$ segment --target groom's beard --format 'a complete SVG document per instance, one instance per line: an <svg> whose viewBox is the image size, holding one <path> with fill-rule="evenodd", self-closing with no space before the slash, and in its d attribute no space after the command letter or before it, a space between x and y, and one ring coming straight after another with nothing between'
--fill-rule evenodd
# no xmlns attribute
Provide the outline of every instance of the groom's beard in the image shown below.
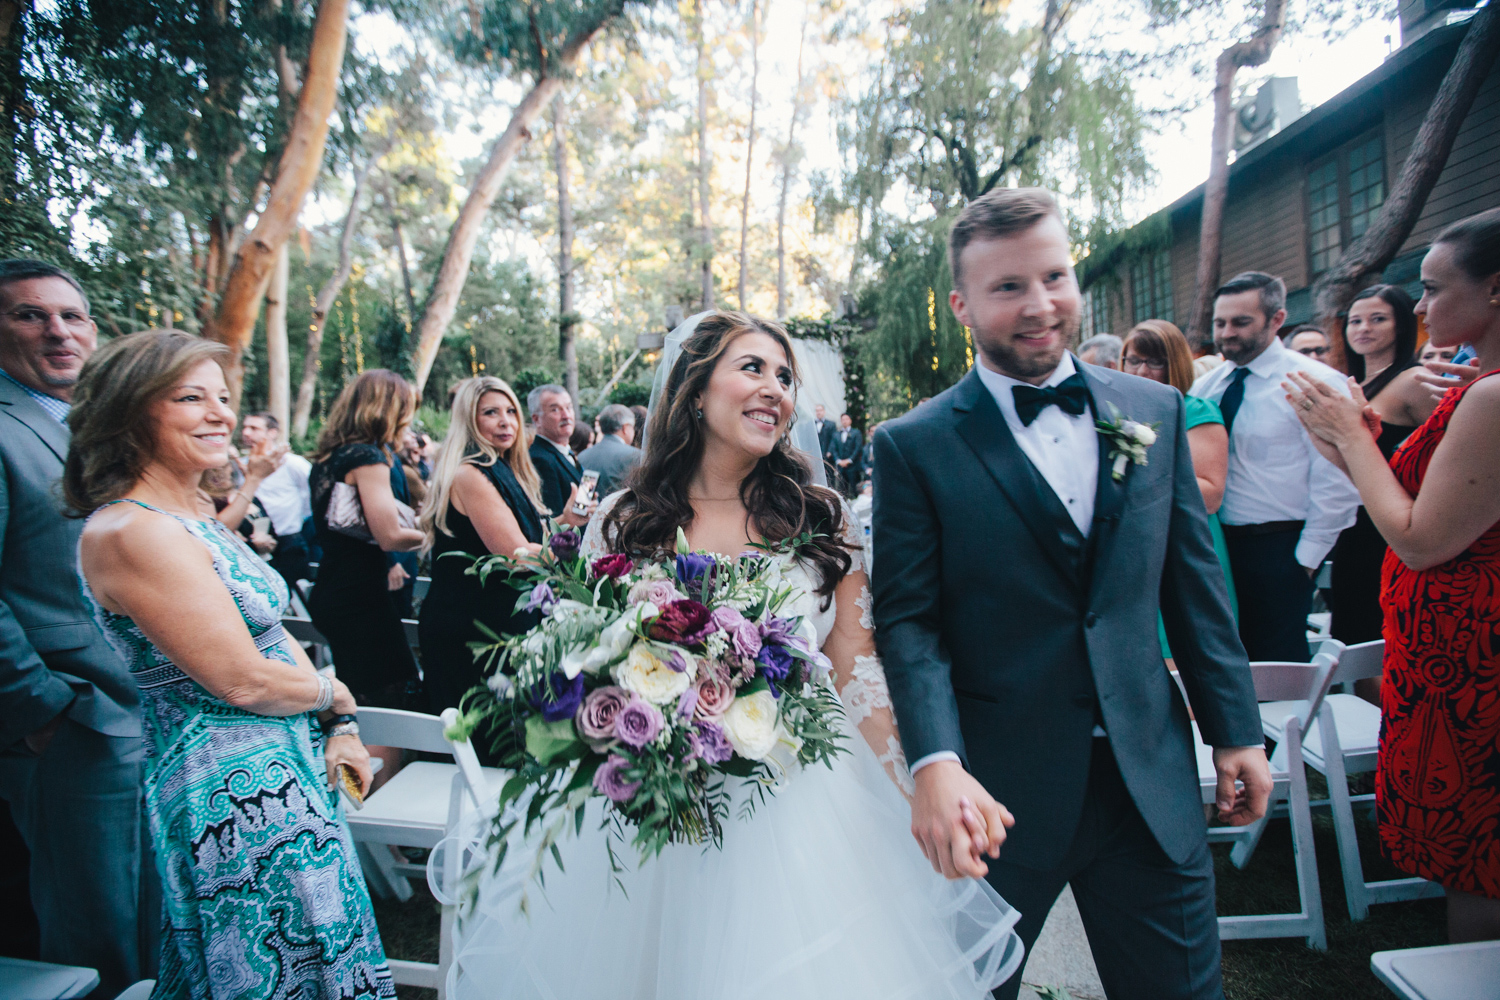
<svg viewBox="0 0 1500 1000"><path fill-rule="evenodd" d="M1056 369L1068 348L1076 339L1080 326L1080 321L1076 316L1062 321L1061 335L1055 345L1041 351L1028 351L1024 353L1016 348L1014 339L1008 335L981 343L979 336L974 338L977 346L990 367L1008 376L1022 380L1047 376Z"/></svg>

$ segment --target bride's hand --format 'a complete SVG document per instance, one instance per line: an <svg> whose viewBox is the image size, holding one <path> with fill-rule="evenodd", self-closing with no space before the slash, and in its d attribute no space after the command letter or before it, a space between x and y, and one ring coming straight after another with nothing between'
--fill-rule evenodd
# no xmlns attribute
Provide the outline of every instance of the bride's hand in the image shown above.
<svg viewBox="0 0 1500 1000"><path fill-rule="evenodd" d="M985 854L997 859L1006 834L1005 830L1016 822L1007 809L998 802L956 761L938 761L925 766L915 775L916 793L912 806L912 832L933 868L948 878L983 877L988 869L981 856ZM972 836L970 830L983 827L981 837Z"/></svg>

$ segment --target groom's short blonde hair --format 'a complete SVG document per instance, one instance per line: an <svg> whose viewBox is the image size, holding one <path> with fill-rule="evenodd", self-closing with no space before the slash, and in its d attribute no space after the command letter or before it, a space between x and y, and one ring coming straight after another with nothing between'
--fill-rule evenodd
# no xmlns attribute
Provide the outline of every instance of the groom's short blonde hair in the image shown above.
<svg viewBox="0 0 1500 1000"><path fill-rule="evenodd" d="M955 287L962 284L960 261L963 250L976 239L999 239L1027 231L1049 216L1063 222L1062 214L1052 194L1042 187L995 188L971 202L960 213L951 230L948 239L948 254Z"/></svg>

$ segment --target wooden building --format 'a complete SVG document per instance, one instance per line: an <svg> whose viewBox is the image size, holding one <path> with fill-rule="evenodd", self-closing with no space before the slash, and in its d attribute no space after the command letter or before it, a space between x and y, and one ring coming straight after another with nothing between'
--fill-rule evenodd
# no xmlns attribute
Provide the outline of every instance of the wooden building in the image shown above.
<svg viewBox="0 0 1500 1000"><path fill-rule="evenodd" d="M1312 283L1375 218L1466 31L1470 4L1439 0L1401 0L1402 43L1381 66L1339 94L1240 153L1231 165L1223 230L1221 281L1248 269L1281 275L1288 287L1288 326L1312 320ZM1083 338L1106 331L1122 335L1141 319L1166 318L1185 328L1192 306L1203 195L1202 184L1131 230L1123 244L1078 265L1085 292ZM1419 263L1433 237L1448 223L1500 204L1500 68L1498 64L1485 80L1463 124L1446 165L1414 229L1382 277L1419 295Z"/></svg>

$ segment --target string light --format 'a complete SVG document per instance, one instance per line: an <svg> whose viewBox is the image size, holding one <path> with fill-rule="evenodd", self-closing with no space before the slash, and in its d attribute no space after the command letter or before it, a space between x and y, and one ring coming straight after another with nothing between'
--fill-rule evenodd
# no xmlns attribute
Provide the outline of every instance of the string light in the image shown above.
<svg viewBox="0 0 1500 1000"><path fill-rule="evenodd" d="M931 366L932 371L936 372L939 368L939 359L937 354L936 331L937 333L935 289L928 287L928 312L931 348L933 352Z"/></svg>
<svg viewBox="0 0 1500 1000"><path fill-rule="evenodd" d="M966 326L964 327L966 360L966 366L971 369L974 364L973 344L971 330Z"/></svg>
<svg viewBox="0 0 1500 1000"><path fill-rule="evenodd" d="M475 344L471 341L469 349L471 364L471 376L477 376L479 373L479 366L477 360L477 354Z"/></svg>

